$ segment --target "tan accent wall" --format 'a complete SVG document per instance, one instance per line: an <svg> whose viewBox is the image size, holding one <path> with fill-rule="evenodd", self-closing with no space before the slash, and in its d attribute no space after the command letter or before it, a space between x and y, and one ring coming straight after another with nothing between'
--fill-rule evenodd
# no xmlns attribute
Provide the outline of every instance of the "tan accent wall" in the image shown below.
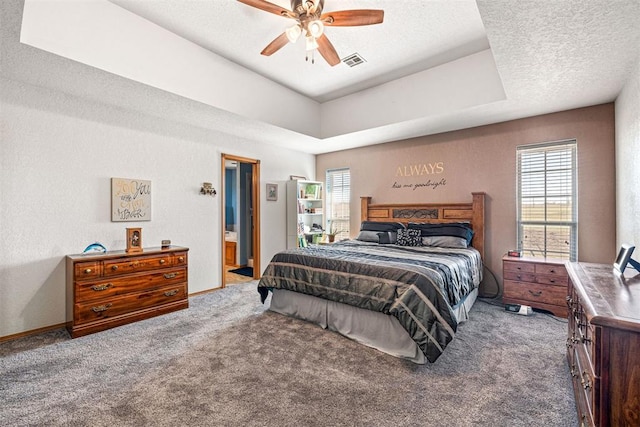
<svg viewBox="0 0 640 427"><path fill-rule="evenodd" d="M516 247L516 147L520 145L576 138L578 146L578 255L580 261L610 263L616 252L615 156L614 105L609 103L601 105L440 134L320 155L316 159L317 180L324 180L326 169L348 167L351 171L351 234L354 238L358 233L360 213L359 196L372 196L375 203L440 202L471 202L471 191L483 191L487 193L486 216L486 264L495 275L501 292L502 286L501 256L509 249ZM481 288L481 294L491 295L496 292L495 283L488 274Z"/></svg>

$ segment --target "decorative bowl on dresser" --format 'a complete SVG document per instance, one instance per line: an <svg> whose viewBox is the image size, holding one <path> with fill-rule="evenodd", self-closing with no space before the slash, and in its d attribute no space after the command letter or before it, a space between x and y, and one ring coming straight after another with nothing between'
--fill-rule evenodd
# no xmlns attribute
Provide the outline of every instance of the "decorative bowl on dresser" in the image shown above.
<svg viewBox="0 0 640 427"><path fill-rule="evenodd" d="M66 256L66 276L67 298L66 306L67 328L73 338L174 311L188 308L188 248L172 246L167 248L145 248L142 252L130 253L123 251L110 251L103 253L89 253Z"/></svg>
<svg viewBox="0 0 640 427"><path fill-rule="evenodd" d="M564 260L545 258L517 257L503 256L503 274L504 280L503 303L527 305L536 308L546 310L560 317L567 317L566 299L568 278Z"/></svg>
<svg viewBox="0 0 640 427"><path fill-rule="evenodd" d="M567 356L572 379L578 415L581 426L617 427L640 426L640 273L629 270L624 276L614 272L611 264L567 263L569 278L567 304L569 311L568 325Z"/></svg>

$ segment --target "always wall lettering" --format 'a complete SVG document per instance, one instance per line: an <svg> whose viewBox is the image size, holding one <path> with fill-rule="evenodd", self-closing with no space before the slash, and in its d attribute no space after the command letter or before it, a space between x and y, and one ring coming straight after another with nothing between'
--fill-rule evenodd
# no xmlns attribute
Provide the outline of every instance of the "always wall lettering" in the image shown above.
<svg viewBox="0 0 640 427"><path fill-rule="evenodd" d="M440 162L403 165L397 167L395 176L396 178L392 186L393 189L410 189L415 190L419 188L428 188L434 190L441 186L446 186L446 179L440 176L445 172L444 162Z"/></svg>

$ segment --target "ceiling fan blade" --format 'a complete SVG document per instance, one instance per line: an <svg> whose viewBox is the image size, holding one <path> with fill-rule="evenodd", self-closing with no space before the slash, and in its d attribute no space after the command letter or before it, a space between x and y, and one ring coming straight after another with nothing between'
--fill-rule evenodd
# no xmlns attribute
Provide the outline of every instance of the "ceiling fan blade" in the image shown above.
<svg viewBox="0 0 640 427"><path fill-rule="evenodd" d="M347 10L330 12L322 14L320 19L327 25L334 26L357 26L378 24L383 22L384 14L384 10L375 10L363 9L361 10Z"/></svg>
<svg viewBox="0 0 640 427"><path fill-rule="evenodd" d="M289 43L286 33L283 33L275 39L268 45L262 50L261 55L269 56L276 52L284 46Z"/></svg>
<svg viewBox="0 0 640 427"><path fill-rule="evenodd" d="M295 18L295 15L289 10L275 4L269 2L265 0L237 0L240 2L249 6L268 12L281 16Z"/></svg>
<svg viewBox="0 0 640 427"><path fill-rule="evenodd" d="M340 59L334 47L327 37L323 34L322 36L317 39L318 47L319 52L329 65L334 66L340 63Z"/></svg>

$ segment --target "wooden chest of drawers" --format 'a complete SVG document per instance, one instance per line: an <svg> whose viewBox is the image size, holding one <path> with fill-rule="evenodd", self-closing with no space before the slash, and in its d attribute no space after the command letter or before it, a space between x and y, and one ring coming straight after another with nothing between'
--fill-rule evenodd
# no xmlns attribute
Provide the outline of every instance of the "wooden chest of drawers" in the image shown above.
<svg viewBox="0 0 640 427"><path fill-rule="evenodd" d="M569 276L567 303L569 309L567 349L567 357L571 374L580 426L640 426L640 274L631 270L632 278L625 278L613 272L612 264L568 263L567 267Z"/></svg>
<svg viewBox="0 0 640 427"><path fill-rule="evenodd" d="M503 261L503 274L504 280L503 303L528 305L535 308L546 310L560 317L567 317L566 299L568 278L566 269L562 260L531 258L524 257L520 258L504 256Z"/></svg>
<svg viewBox="0 0 640 427"><path fill-rule="evenodd" d="M68 255L66 260L67 304L66 303L67 327L73 338L188 307L188 248L172 247L167 249L149 248L131 255L123 251L113 251L97 254Z"/></svg>

